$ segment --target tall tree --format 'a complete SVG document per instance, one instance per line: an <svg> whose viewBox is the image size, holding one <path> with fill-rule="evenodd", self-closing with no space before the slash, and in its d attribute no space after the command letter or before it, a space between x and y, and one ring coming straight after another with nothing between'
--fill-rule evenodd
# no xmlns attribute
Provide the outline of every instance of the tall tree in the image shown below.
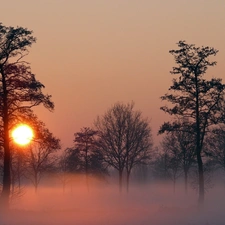
<svg viewBox="0 0 225 225"><path fill-rule="evenodd" d="M128 104L116 103L102 116L97 118L95 122L96 129L98 130L100 139L99 145L103 153L105 161L119 172L119 184L120 192L122 189L122 177L125 169L127 173L127 188L128 188L130 172L134 166L145 163L149 160L151 147L152 145L151 130L149 126L148 120L142 118L141 112L137 111L134 111L134 103Z"/></svg>
<svg viewBox="0 0 225 225"><path fill-rule="evenodd" d="M0 23L0 101L0 122L2 130L2 140L4 152L3 177L3 187L1 195L1 204L6 208L8 208L11 183L10 164L11 153L10 144L10 131L12 124L17 118L18 113L29 109L42 103L47 108L51 110L54 108L54 104L50 99L51 96L42 94L42 90L45 86L34 78L36 77L31 71L28 63L24 61L24 57L28 54L28 49L36 40L32 35L32 31L26 29L21 27L8 27Z"/></svg>
<svg viewBox="0 0 225 225"><path fill-rule="evenodd" d="M173 79L173 84L169 89L170 93L164 95L160 98L173 104L172 105L160 107L163 111L178 118L188 118L188 123L184 120L181 124L176 122L168 122L163 124L160 129L159 133L162 133L166 131L182 130L188 132L192 132L195 136L195 148L198 166L199 204L202 205L204 201L204 196L205 192L204 187L204 170L202 156L203 152L202 150L205 138L205 135L211 125L216 124L221 122L221 106L224 101L224 92L225 86L221 83L221 79L213 78L207 81L204 76L209 67L216 65L216 61L210 61L208 57L216 55L218 51L210 47L197 47L192 44L188 44L184 41L179 41L178 44L179 50L171 50L170 52L174 57L177 66L173 67L171 74L179 75L179 77Z"/></svg>

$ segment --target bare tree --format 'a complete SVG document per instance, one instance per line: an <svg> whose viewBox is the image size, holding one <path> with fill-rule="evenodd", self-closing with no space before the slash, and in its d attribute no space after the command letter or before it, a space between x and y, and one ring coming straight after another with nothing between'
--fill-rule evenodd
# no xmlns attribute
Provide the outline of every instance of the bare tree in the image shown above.
<svg viewBox="0 0 225 225"><path fill-rule="evenodd" d="M155 149L155 151L152 164L152 171L154 179L165 180L166 180L170 179L169 168L169 156L167 151L163 151L163 148L161 148L161 142L159 147L158 145Z"/></svg>
<svg viewBox="0 0 225 225"><path fill-rule="evenodd" d="M75 138L74 139L74 144L75 144L74 148L78 150L80 154L83 169L85 173L86 179L86 184L89 191L89 181L88 177L91 172L90 163L91 155L93 155L94 151L97 147L96 137L97 133L97 131L90 129L92 128L85 127L81 129L81 131L74 134Z"/></svg>
<svg viewBox="0 0 225 225"><path fill-rule="evenodd" d="M163 154L165 158L166 156L167 162L167 173L172 181L173 181L173 188L175 194L176 181L179 177L181 174L181 154L180 150L177 146L177 143L175 138L171 135L168 135L164 137L161 143Z"/></svg>
<svg viewBox="0 0 225 225"><path fill-rule="evenodd" d="M12 150L11 167L12 186L12 191L13 193L16 185L18 188L18 192L21 188L22 186L22 179L25 175L26 171L26 162L25 164L26 152L27 148L24 148L19 146L15 146Z"/></svg>
<svg viewBox="0 0 225 225"><path fill-rule="evenodd" d="M137 111L134 111L134 103L128 104L116 103L102 116L97 118L95 122L95 126L99 133L99 146L104 155L104 159L107 163L109 165L116 169L119 173L119 186L120 192L122 189L122 180L124 169L127 173L127 189L128 191L129 180L130 174L133 167L139 164L143 164L147 162L150 158L150 152L152 144L151 131L149 125L148 120L142 118L141 112Z"/></svg>
<svg viewBox="0 0 225 225"><path fill-rule="evenodd" d="M51 96L42 94L43 84L36 80L35 75L31 71L28 63L24 61L24 57L28 54L28 49L36 40L32 35L33 32L21 27L14 28L5 26L0 23L0 126L1 137L0 143L2 144L4 152L3 173L3 187L1 195L1 204L4 209L8 209L11 184L11 166L10 164L11 160L10 137L10 129L12 129L13 122L17 119L18 113L21 113L35 106L42 104L51 111L54 107L54 103L50 100Z"/></svg>
<svg viewBox="0 0 225 225"><path fill-rule="evenodd" d="M80 153L78 149L75 149L72 147L68 148L67 147L64 151L65 157L65 164L67 168L67 171L70 173L81 173L83 170L82 164L81 157Z"/></svg>
<svg viewBox="0 0 225 225"><path fill-rule="evenodd" d="M220 125L222 126L213 129L212 133L209 133L211 134L207 136L207 140L205 146L204 145L204 150L206 154L212 161L212 163L225 172L225 127L224 125Z"/></svg>
<svg viewBox="0 0 225 225"><path fill-rule="evenodd" d="M127 193L129 189L129 185L130 175L133 168L138 165L147 165L149 162L152 156L151 154L152 152L153 141L152 140L151 129L147 120L148 119L142 119L142 115L141 112L137 111L135 112L131 112L127 114L127 118L126 125L127 127L125 136L126 150L126 160L125 164L127 180L126 178L127 189Z"/></svg>
<svg viewBox="0 0 225 225"><path fill-rule="evenodd" d="M82 163L80 153L78 150L72 147L70 148L66 148L57 158L57 164L55 169L57 178L59 179L62 184L63 188L63 194L65 191L66 186L69 182L71 185L71 191L72 193L73 175L75 174L79 174L83 172Z"/></svg>
<svg viewBox="0 0 225 225"><path fill-rule="evenodd" d="M98 146L98 142L97 135L98 132L88 127L83 127L80 132L76 132L74 135L74 147L69 149L71 150L68 153L67 157L68 157L67 161L73 164L76 164L79 168L76 172L84 173L86 178L86 182L88 190L89 190L89 177L90 175L99 176L97 177L102 176L101 177L107 174L107 169L105 164L103 160L102 152L100 150Z"/></svg>
<svg viewBox="0 0 225 225"><path fill-rule="evenodd" d="M177 79L173 79L173 84L169 89L170 93L164 95L160 98L173 104L170 106L164 106L160 108L165 112L175 116L179 119L188 118L188 127L186 122L181 123L173 122L168 122L163 124L160 129L160 133L173 131L176 130L182 130L188 132L192 132L195 137L195 146L198 168L199 199L198 200L200 207L204 202L205 191L204 184L204 170L202 157L203 151L202 151L206 133L211 125L216 124L221 122L221 106L224 101L224 92L225 86L221 83L221 79L214 78L208 81L203 78L208 68L208 67L216 65L216 61L209 61L209 57L217 54L218 51L213 48L207 47L196 47L192 44L188 44L184 41L179 41L178 44L179 50L171 50L170 52L174 57L177 66L172 69L171 74L180 75Z"/></svg>
<svg viewBox="0 0 225 225"><path fill-rule="evenodd" d="M44 123L43 123L39 121L36 131L36 137L34 141L30 144L29 149L26 156L27 176L32 182L35 188L35 191L37 191L38 185L43 174L45 172L52 170L54 164L56 160L56 157L53 157L54 153L59 149L60 149L60 140L53 136L53 134L46 128L45 127Z"/></svg>
<svg viewBox="0 0 225 225"><path fill-rule="evenodd" d="M68 151L64 150L62 154L61 153L59 157L58 158L58 164L56 168L57 172L57 176L61 182L63 186L63 193L65 192L66 184L70 182L71 181L70 170L69 166L68 165Z"/></svg>
<svg viewBox="0 0 225 225"><path fill-rule="evenodd" d="M196 157L195 152L195 142L193 134L187 132L179 131L173 131L165 136L162 143L163 149L165 149L169 154L171 159L171 163L175 163L175 165L170 166L174 167L174 173L178 165L179 169L183 169L185 187L185 191L187 194L188 184L188 174L190 169L194 164L196 162L195 157ZM174 179L177 177L173 175Z"/></svg>

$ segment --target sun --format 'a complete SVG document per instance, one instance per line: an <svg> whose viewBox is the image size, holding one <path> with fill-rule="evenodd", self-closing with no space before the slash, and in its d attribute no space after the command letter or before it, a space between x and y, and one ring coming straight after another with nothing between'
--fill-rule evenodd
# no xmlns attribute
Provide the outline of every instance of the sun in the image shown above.
<svg viewBox="0 0 225 225"><path fill-rule="evenodd" d="M20 145L25 145L29 143L33 138L34 134L33 135L33 131L28 125L22 124L20 125L18 125L12 132L12 137L15 142Z"/></svg>

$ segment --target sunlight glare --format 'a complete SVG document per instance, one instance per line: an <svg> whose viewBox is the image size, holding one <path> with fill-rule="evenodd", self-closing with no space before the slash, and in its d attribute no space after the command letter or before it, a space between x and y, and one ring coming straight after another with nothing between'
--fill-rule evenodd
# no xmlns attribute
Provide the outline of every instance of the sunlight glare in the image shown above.
<svg viewBox="0 0 225 225"><path fill-rule="evenodd" d="M33 138L34 134L33 136L33 130L27 125L22 124L22 125L17 126L12 132L12 137L15 142L20 145L25 145L29 143Z"/></svg>

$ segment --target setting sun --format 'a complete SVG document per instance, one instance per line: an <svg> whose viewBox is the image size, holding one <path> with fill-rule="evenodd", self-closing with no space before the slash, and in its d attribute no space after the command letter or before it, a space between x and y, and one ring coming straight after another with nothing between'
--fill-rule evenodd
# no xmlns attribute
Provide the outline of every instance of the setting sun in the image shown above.
<svg viewBox="0 0 225 225"><path fill-rule="evenodd" d="M12 132L12 137L15 142L20 145L25 145L29 143L32 139L34 135L33 136L33 132L31 128L27 125L22 124L22 125L17 126Z"/></svg>

